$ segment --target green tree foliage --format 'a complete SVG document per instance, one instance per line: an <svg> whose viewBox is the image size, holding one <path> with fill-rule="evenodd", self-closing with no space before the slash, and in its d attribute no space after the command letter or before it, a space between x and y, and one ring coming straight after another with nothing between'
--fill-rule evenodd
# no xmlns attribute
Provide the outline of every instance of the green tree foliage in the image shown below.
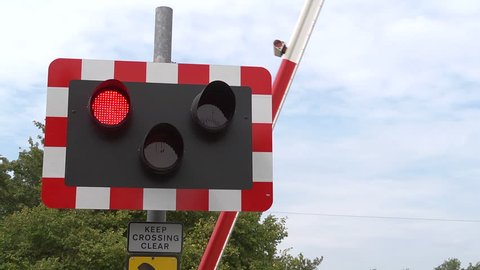
<svg viewBox="0 0 480 270"><path fill-rule="evenodd" d="M450 258L442 263L441 265L433 269L436 270L480 270L480 262L478 262L474 265L471 263L468 264L470 265L466 268L462 268L461 265L461 261L456 258Z"/></svg>
<svg viewBox="0 0 480 270"><path fill-rule="evenodd" d="M43 152L39 147L39 143L30 138L29 141L29 149L21 151L17 160L9 161L5 157L0 157L0 218L4 216L19 210L24 207L32 207L38 205L40 201L40 186L39 184L41 176Z"/></svg>
<svg viewBox="0 0 480 270"><path fill-rule="evenodd" d="M43 152L41 148L43 137L39 136L37 140L29 139L29 148L21 151L17 160L10 161L0 156L0 270L32 269L49 270L99 269L124 269L127 257L126 244L127 224L131 221L146 221L145 211L107 211L85 210L66 210L48 209L40 203L40 184ZM241 213L218 269L227 270L248 270L252 269L277 270L291 269L300 270L314 270L320 263L318 257L312 260L304 258L302 254L296 257L290 255L287 251L279 252L276 247L287 235L285 220L270 216L262 217L261 213ZM203 212L168 212L168 220L184 223L184 247L181 262L182 269L197 269L199 263L218 216L218 213ZM45 127L36 121L35 125L43 131Z"/></svg>
<svg viewBox="0 0 480 270"><path fill-rule="evenodd" d="M98 211L63 211L48 209L43 206L37 206L30 208L25 208L5 218L0 229L0 237L2 241L0 245L0 259L5 262L0 268L5 270L28 269L59 269L63 270L72 269L122 269L124 264L126 241L124 235L130 216L126 213L118 211L110 213Z"/></svg>
<svg viewBox="0 0 480 270"><path fill-rule="evenodd" d="M445 261L439 266L433 269L436 270L461 270L461 263L458 259L454 258L453 258Z"/></svg>
<svg viewBox="0 0 480 270"><path fill-rule="evenodd" d="M469 266L464 270L480 270L480 262L478 262L474 265L471 263L469 263Z"/></svg>
<svg viewBox="0 0 480 270"><path fill-rule="evenodd" d="M282 219L280 220L270 215L261 220L261 213L241 213L228 245L225 251L224 257L218 269L274 269L274 265L277 246L287 235L285 227L285 221Z"/></svg>
<svg viewBox="0 0 480 270"><path fill-rule="evenodd" d="M312 260L304 257L301 252L297 257L292 256L288 251L290 250L285 250L277 257L276 268L274 269L278 269L301 270L314 270L318 268L316 267L322 263L323 257L320 258L316 258Z"/></svg>

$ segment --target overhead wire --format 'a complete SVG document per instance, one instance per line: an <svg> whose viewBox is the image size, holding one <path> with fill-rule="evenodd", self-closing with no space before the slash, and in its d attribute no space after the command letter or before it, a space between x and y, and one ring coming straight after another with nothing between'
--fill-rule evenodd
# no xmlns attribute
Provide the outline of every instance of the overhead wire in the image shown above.
<svg viewBox="0 0 480 270"><path fill-rule="evenodd" d="M474 223L480 223L480 219L464 219L442 218L420 217L414 217L392 216L370 215L339 214L322 213L306 212L300 212L278 211L267 211L264 213L269 214L292 215L314 216L333 217L349 218L366 219L377 219L400 220L421 221L444 222L453 222Z"/></svg>

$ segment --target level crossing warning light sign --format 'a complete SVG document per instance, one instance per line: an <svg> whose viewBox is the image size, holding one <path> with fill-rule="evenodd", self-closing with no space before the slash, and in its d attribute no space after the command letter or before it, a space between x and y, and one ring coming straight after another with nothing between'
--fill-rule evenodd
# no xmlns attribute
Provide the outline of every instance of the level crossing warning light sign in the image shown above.
<svg viewBox="0 0 480 270"><path fill-rule="evenodd" d="M127 270L179 270L179 262L177 257L171 256L130 256L128 260L128 266Z"/></svg>
<svg viewBox="0 0 480 270"><path fill-rule="evenodd" d="M165 63L77 59L56 59L50 64L48 74L45 143L42 176L42 199L45 205L52 208L199 211L266 211L273 203L272 107L271 76L267 70L260 67Z"/></svg>

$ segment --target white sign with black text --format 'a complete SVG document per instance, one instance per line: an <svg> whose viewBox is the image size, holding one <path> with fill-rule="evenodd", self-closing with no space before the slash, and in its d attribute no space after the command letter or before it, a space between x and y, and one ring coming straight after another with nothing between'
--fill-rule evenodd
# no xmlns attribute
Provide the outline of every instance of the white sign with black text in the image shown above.
<svg viewBox="0 0 480 270"><path fill-rule="evenodd" d="M128 252L149 253L182 253L183 233L183 228L182 224L176 223L141 222L129 222L128 238L128 242L127 246Z"/></svg>

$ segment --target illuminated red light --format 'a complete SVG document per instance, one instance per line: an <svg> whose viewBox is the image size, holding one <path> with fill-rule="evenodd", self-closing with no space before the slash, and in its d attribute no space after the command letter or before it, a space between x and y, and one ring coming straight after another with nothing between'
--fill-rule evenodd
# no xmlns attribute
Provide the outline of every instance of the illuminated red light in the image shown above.
<svg viewBox="0 0 480 270"><path fill-rule="evenodd" d="M115 126L120 124L126 117L129 111L129 103L126 97L122 94L117 91L113 90L105 90L97 95L93 100L92 105L92 111L95 118L102 124L109 126Z"/></svg>
<svg viewBox="0 0 480 270"><path fill-rule="evenodd" d="M95 91L90 101L90 110L92 115L98 124L105 127L116 127L121 125L125 122L130 110L130 100L125 86L120 82L116 80L107 80L99 85Z"/></svg>

